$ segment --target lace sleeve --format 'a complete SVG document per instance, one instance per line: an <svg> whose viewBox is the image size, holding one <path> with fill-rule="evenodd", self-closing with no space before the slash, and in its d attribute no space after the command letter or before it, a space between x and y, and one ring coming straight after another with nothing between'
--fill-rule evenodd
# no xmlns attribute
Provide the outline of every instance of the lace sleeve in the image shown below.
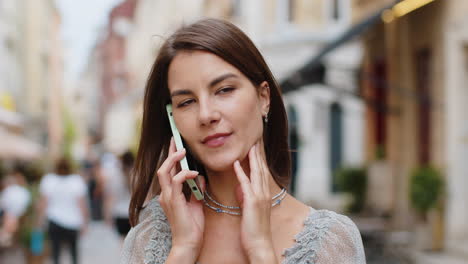
<svg viewBox="0 0 468 264"><path fill-rule="evenodd" d="M317 253L316 264L330 264L334 263L349 264L365 264L366 262L364 250L360 233L355 224L346 216L336 214L331 220L332 222L329 227L330 228L322 241L320 249Z"/></svg>
<svg viewBox="0 0 468 264"><path fill-rule="evenodd" d="M158 197L154 197L141 212L139 218L139 223L134 227L130 231L125 239L122 251L122 255L120 264L163 264L167 258L171 247L171 238L170 227L167 221L167 219L158 201Z"/></svg>

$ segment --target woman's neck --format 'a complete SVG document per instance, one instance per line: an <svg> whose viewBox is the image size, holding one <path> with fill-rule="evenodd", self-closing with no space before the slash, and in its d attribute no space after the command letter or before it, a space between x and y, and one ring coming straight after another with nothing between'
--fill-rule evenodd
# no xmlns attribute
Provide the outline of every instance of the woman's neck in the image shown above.
<svg viewBox="0 0 468 264"><path fill-rule="evenodd" d="M236 188L240 189L238 178L232 166L231 170L220 172L207 171L207 175L209 183L207 192L208 191L213 198L218 202L224 205L231 206L240 206L237 198L236 197ZM275 182L272 177L270 180L270 192L273 197L276 194L282 190ZM250 178L250 173L248 161L247 159L240 163L242 167L245 174Z"/></svg>

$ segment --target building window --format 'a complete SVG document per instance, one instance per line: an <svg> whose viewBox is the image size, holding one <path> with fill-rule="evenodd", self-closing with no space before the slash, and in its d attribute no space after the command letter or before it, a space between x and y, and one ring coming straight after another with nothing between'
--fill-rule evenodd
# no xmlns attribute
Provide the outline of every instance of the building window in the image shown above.
<svg viewBox="0 0 468 264"><path fill-rule="evenodd" d="M240 17L241 15L241 0L232 0L231 11L231 17Z"/></svg>
<svg viewBox="0 0 468 264"><path fill-rule="evenodd" d="M382 159L386 157L387 141L387 116L388 112L387 95L388 86L387 79L387 70L386 63L384 59L377 59L374 64L373 69L373 74L371 77L373 93L373 99L375 104L373 109L374 133L374 141L376 145L375 153L377 159Z"/></svg>
<svg viewBox="0 0 468 264"><path fill-rule="evenodd" d="M332 19L336 21L339 20L340 16L340 0L332 0L332 8L331 6L332 13L331 15Z"/></svg>
<svg viewBox="0 0 468 264"><path fill-rule="evenodd" d="M432 124L431 119L432 104L431 95L431 76L430 72L431 66L431 54L430 49L424 48L416 52L416 86L419 100L418 101L418 142L419 149L418 150L419 162L422 164L429 164L431 159L430 151L431 149Z"/></svg>
<svg viewBox="0 0 468 264"><path fill-rule="evenodd" d="M338 103L333 103L330 107L330 116L329 114L330 122L330 157L330 170L332 177L332 192L339 192L337 177L335 172L342 166L343 154L343 142L342 138L343 128L343 113L341 105Z"/></svg>
<svg viewBox="0 0 468 264"><path fill-rule="evenodd" d="M288 4L287 8L288 10L287 17L287 21L290 22L294 22L295 20L295 14L296 0L288 0Z"/></svg>

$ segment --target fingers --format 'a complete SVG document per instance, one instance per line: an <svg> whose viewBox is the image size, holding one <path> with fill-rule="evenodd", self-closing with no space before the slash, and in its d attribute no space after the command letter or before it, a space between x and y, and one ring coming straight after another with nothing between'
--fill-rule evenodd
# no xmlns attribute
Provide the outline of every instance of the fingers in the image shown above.
<svg viewBox="0 0 468 264"><path fill-rule="evenodd" d="M245 196L251 193L251 190L250 181L246 174L244 172L238 160L237 159L234 163L234 170L242 189L242 190Z"/></svg>
<svg viewBox="0 0 468 264"><path fill-rule="evenodd" d="M258 162L260 169L260 175L261 179L260 180L263 190L269 195L269 183L271 175L268 167L264 150L263 139L264 138L262 138L257 145L256 150Z"/></svg>
<svg viewBox="0 0 468 264"><path fill-rule="evenodd" d="M158 168L157 174L161 188L162 189L163 189L169 185L170 185L173 175L173 171L175 168L176 163L178 162L184 157L185 153L185 149L175 152L168 156L159 169Z"/></svg>
<svg viewBox="0 0 468 264"><path fill-rule="evenodd" d="M173 137L171 137L169 149L169 151L168 155L169 155L177 151L176 148L175 141Z"/></svg>
<svg viewBox="0 0 468 264"><path fill-rule="evenodd" d="M180 161L185 155L185 149L183 149L178 151L170 153L159 169L158 168L157 174L161 188L162 189L163 189L170 185L173 175L176 163Z"/></svg>
<svg viewBox="0 0 468 264"><path fill-rule="evenodd" d="M249 161L251 173L250 174L250 181L255 191L261 193L265 193L265 195L269 195L269 182L270 172L264 156L262 140L259 140L251 149L249 152Z"/></svg>
<svg viewBox="0 0 468 264"><path fill-rule="evenodd" d="M177 151L174 138L172 137L171 137L169 149L168 154L168 156ZM175 167L174 165L170 172L170 174L172 177L177 173L176 169L176 165Z"/></svg>
<svg viewBox="0 0 468 264"><path fill-rule="evenodd" d="M181 194L182 192L183 182L187 180L188 179L193 179L197 177L199 173L197 171L183 170L173 177L171 185L173 194Z"/></svg>
<svg viewBox="0 0 468 264"><path fill-rule="evenodd" d="M201 191L204 193L206 189L206 181L204 176L200 175L198 175L197 180L198 185Z"/></svg>
<svg viewBox="0 0 468 264"><path fill-rule="evenodd" d="M254 188L258 188L259 184L261 184L261 177L259 174L261 173L260 168L260 166L258 156L258 150L257 152L258 147L256 143L254 146L252 146L248 154L250 170L250 181Z"/></svg>

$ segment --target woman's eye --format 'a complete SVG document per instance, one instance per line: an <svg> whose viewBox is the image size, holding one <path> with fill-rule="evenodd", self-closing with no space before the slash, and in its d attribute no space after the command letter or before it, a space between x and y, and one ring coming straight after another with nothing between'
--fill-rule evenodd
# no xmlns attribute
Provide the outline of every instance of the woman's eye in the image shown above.
<svg viewBox="0 0 468 264"><path fill-rule="evenodd" d="M191 99L187 99L189 100L186 100L178 104L177 107L182 107L187 106L193 102L195 100Z"/></svg>
<svg viewBox="0 0 468 264"><path fill-rule="evenodd" d="M217 94L223 94L228 93L234 90L234 88L232 87L224 87L226 88L222 88L217 91Z"/></svg>

